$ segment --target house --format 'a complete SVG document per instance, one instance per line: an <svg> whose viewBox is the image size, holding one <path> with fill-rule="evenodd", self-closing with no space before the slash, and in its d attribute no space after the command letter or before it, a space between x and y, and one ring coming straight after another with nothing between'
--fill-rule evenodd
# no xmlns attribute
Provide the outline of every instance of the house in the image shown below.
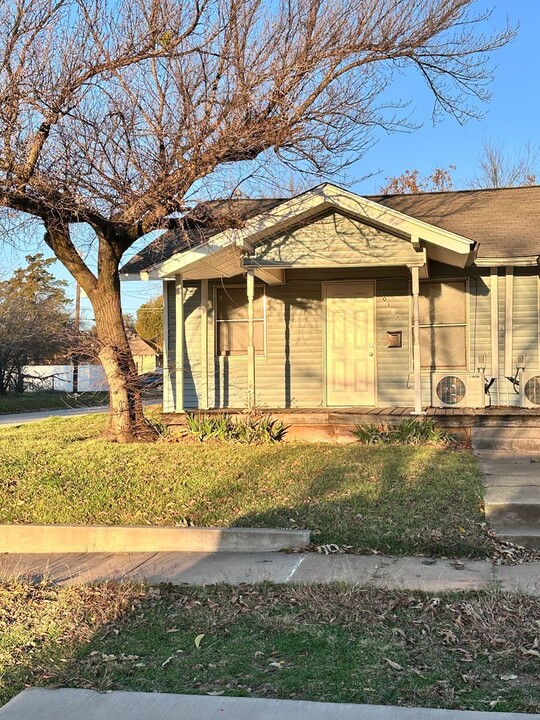
<svg viewBox="0 0 540 720"><path fill-rule="evenodd" d="M141 338L138 336L134 336L129 339L129 343L133 358L137 368L137 372L139 375L155 371L158 366L158 353L154 348Z"/></svg>
<svg viewBox="0 0 540 720"><path fill-rule="evenodd" d="M323 184L292 199L232 200L209 203L201 216L186 218L180 230L163 234L122 268L123 278L163 281L165 346L164 411L222 408L406 408L419 415L428 407L540 406L539 319L540 187L363 197L331 184Z"/></svg>

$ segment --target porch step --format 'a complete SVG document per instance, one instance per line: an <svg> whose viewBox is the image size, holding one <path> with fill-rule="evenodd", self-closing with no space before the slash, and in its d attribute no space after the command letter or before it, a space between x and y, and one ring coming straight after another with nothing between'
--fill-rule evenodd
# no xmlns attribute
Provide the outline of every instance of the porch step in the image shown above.
<svg viewBox="0 0 540 720"><path fill-rule="evenodd" d="M527 451L540 451L540 427L532 427L528 426L520 427L511 426L501 423L500 427L473 427L471 432L472 446L475 451L482 450Z"/></svg>
<svg viewBox="0 0 540 720"><path fill-rule="evenodd" d="M488 523L496 528L517 527L540 527L540 488L532 486L513 488L496 488L487 490L485 498L485 513Z"/></svg>
<svg viewBox="0 0 540 720"><path fill-rule="evenodd" d="M531 549L540 550L540 528L536 527L509 526L497 531L497 537L501 540L509 542Z"/></svg>

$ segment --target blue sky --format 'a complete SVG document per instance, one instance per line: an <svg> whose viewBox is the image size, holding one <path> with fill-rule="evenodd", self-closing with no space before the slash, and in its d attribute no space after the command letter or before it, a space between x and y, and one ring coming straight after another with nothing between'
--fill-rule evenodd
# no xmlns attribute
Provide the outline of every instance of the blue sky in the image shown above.
<svg viewBox="0 0 540 720"><path fill-rule="evenodd" d="M378 192L388 176L400 175L404 170L417 168L422 174L429 174L434 168L455 165L454 179L456 187L465 187L476 171L478 157L485 142L496 141L511 157L528 143L540 145L539 125L540 111L540 58L538 36L540 29L540 0L479 0L478 10L493 8L493 13L488 30L503 27L507 17L512 25L519 24L519 32L515 41L494 54L495 78L491 86L492 100L483 107L484 117L461 126L452 117L443 117L434 127L431 123L432 99L416 80L406 77L400 78L392 90L392 98L409 102L413 121L423 123L420 129L410 133L378 134L376 143L362 159L348 169L349 186L356 192L368 194ZM123 284L123 304L125 312L134 313L140 304L161 291L160 285L156 283L127 282ZM0 266L4 274L23 262L23 254L0 247ZM68 281L68 295L74 296L74 281L58 262L53 272ZM82 300L83 313L88 322L93 316L89 302Z"/></svg>

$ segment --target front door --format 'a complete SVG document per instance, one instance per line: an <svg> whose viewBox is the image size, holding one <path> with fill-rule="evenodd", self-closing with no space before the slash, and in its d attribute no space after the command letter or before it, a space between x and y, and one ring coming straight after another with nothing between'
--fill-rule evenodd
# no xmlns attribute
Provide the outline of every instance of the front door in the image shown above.
<svg viewBox="0 0 540 720"><path fill-rule="evenodd" d="M374 295L374 282L344 282L342 283L326 283L326 390L328 406L373 406L375 402Z"/></svg>

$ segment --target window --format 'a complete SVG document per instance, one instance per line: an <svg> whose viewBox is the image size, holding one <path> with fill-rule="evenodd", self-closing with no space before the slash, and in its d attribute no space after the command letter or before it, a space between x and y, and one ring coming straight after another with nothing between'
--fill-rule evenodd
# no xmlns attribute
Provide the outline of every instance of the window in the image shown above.
<svg viewBox="0 0 540 720"><path fill-rule="evenodd" d="M216 288L216 355L225 356L246 355L248 344L248 303L246 287L225 287ZM265 355L265 295L263 287L255 287L254 294L254 342L256 355Z"/></svg>
<svg viewBox="0 0 540 720"><path fill-rule="evenodd" d="M467 283L463 281L439 282L426 281L420 283L419 307L421 362L422 369L443 369L466 370L468 366L467 357Z"/></svg>

